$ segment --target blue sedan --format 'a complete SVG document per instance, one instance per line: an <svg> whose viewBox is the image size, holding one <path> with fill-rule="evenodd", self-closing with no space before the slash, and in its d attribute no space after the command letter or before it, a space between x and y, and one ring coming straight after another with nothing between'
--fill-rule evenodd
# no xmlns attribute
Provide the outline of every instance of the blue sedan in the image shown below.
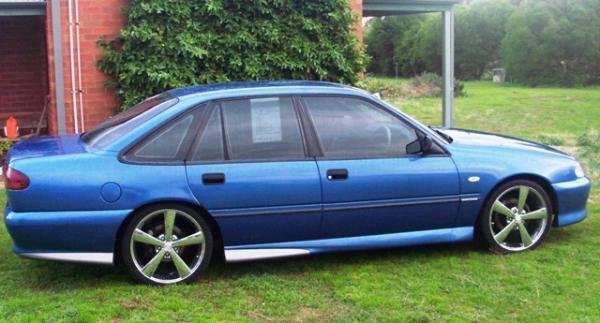
<svg viewBox="0 0 600 323"><path fill-rule="evenodd" d="M33 139L16 144L9 152L3 172L9 200L5 210L5 223L14 242L14 252L28 258L111 264L122 263L137 281L150 284L169 284L194 281L216 256L231 262L331 252L466 241L477 238L495 253L512 253L538 248L553 226L560 227L583 221L591 183L575 158L548 146L500 135L464 130L427 127L364 91L333 83L288 81L284 82L236 83L177 89L155 96L108 120L85 134Z"/></svg>

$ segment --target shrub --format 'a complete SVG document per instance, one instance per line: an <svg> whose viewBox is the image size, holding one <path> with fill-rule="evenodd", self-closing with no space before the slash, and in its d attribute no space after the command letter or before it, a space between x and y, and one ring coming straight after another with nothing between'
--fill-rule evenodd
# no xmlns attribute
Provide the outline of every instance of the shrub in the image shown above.
<svg viewBox="0 0 600 323"><path fill-rule="evenodd" d="M412 84L416 87L430 87L436 90L429 96L438 96L442 95L443 82L443 78L435 73L426 72L414 78ZM460 81L455 79L454 82L454 96L457 97L465 96L466 92L464 88L464 84Z"/></svg>
<svg viewBox="0 0 600 323"><path fill-rule="evenodd" d="M367 58L359 48L358 39L350 32L355 21L347 0L312 1L290 1L272 0L268 1L218 0L131 0L127 9L129 21L118 38L110 41L102 39L98 42L104 49L104 57L97 63L100 69L114 78L114 83L125 107L131 106L146 97L173 88L196 84L220 82L254 80L293 79L325 80L352 84L359 80L357 73L363 71Z"/></svg>

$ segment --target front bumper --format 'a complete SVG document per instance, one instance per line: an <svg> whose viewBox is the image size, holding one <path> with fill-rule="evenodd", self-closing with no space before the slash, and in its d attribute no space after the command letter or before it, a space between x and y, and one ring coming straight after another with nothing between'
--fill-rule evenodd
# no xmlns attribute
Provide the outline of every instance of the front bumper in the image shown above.
<svg viewBox="0 0 600 323"><path fill-rule="evenodd" d="M556 225L561 227L577 223L583 221L587 216L586 206L591 187L591 182L586 176L573 181L558 183L552 185L557 197L558 209L555 213L557 214Z"/></svg>
<svg viewBox="0 0 600 323"><path fill-rule="evenodd" d="M112 256L114 252L116 237L120 226L131 210L88 211L32 212L14 212L8 204L4 212L4 218L7 229L14 242L13 248L14 252L22 256L33 258L81 262L112 263Z"/></svg>

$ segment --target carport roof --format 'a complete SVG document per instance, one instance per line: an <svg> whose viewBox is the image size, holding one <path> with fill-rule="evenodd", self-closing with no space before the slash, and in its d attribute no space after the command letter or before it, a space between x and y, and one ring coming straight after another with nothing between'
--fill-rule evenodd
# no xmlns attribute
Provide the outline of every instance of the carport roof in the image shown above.
<svg viewBox="0 0 600 323"><path fill-rule="evenodd" d="M363 0L363 16L378 16L395 15L411 13L434 12L438 12L450 10L453 6L462 2L462 0Z"/></svg>
<svg viewBox="0 0 600 323"><path fill-rule="evenodd" d="M46 14L45 13L46 0L0 0L0 16L21 16L42 15Z"/></svg>

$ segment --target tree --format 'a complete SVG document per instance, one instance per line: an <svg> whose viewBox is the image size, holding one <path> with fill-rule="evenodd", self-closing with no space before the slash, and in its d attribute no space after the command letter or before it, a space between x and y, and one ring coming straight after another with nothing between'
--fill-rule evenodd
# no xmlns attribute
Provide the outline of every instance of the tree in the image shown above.
<svg viewBox="0 0 600 323"><path fill-rule="evenodd" d="M105 49L104 56L98 63L100 69L113 77L124 107L128 107L151 95L173 88L196 84L249 80L294 79L327 80L344 83L353 83L359 80L357 73L363 71L367 58L360 49L357 38L351 33L355 20L347 0L309 1L292 1L274 0L249 2L242 0L131 0L127 10L129 21L118 39L99 42Z"/></svg>
<svg viewBox="0 0 600 323"><path fill-rule="evenodd" d="M550 84L571 85L600 83L600 0L549 0L545 1L523 0L519 11L515 12L508 21L507 34L502 43L502 58L511 77L515 81L530 85Z"/></svg>

